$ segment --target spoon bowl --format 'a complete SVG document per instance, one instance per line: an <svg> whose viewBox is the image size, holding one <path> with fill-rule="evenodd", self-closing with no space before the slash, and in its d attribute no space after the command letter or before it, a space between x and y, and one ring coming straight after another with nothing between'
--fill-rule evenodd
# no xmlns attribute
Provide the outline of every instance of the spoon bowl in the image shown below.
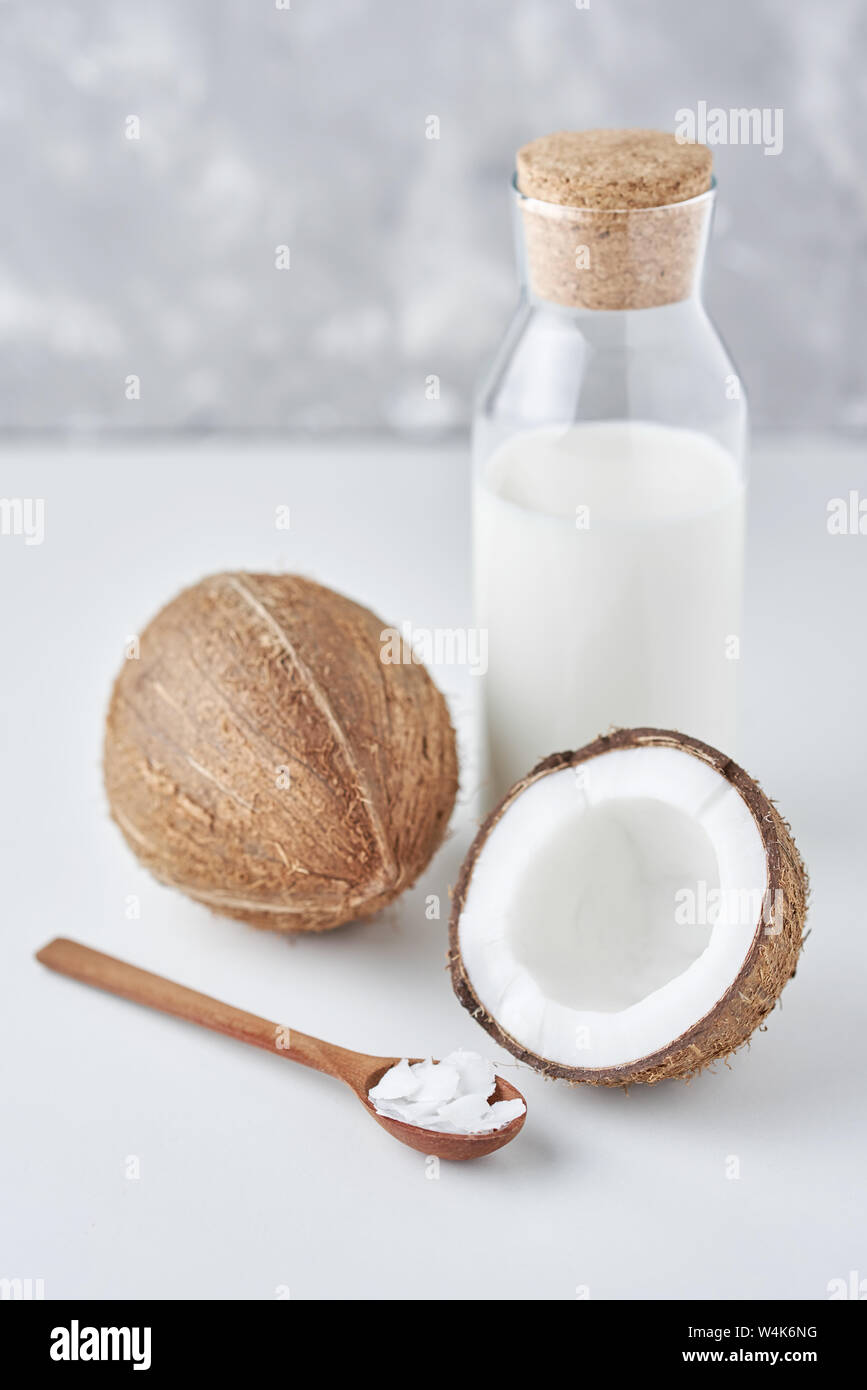
<svg viewBox="0 0 867 1390"><path fill-rule="evenodd" d="M365 1079L363 1087L353 1088L367 1111L392 1137L421 1153L453 1161L485 1156L501 1148L517 1136L526 1118L526 1102L520 1092L510 1083L499 1076L495 1078L495 1089L487 1102L521 1100L525 1105L523 1113L497 1130L474 1134L444 1133L393 1119L378 1113L368 1093L382 1078L387 1071L402 1059L397 1057L392 1059L379 1059L378 1064ZM414 1064L424 1059L409 1058L410 1063Z"/></svg>

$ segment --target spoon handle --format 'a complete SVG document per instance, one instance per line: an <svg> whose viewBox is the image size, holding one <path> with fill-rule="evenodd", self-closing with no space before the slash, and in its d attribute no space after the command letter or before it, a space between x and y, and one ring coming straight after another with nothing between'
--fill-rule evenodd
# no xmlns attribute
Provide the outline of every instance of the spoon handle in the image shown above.
<svg viewBox="0 0 867 1390"><path fill-rule="evenodd" d="M229 1036L351 1083L360 1055L264 1019L69 939L56 938L36 953L36 958L48 968L84 983Z"/></svg>

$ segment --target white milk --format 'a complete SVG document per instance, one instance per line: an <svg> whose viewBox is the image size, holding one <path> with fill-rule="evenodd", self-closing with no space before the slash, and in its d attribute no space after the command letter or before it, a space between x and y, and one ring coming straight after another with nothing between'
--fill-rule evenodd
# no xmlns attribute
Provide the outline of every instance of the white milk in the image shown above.
<svg viewBox="0 0 867 1390"><path fill-rule="evenodd" d="M483 797L488 806L544 755L581 746L613 725L676 728L729 752L734 751L738 632L740 623L744 488L735 460L705 434L648 423L604 422L542 429L512 437L489 457L476 486L474 511L477 624L490 634L484 696L487 760Z"/></svg>

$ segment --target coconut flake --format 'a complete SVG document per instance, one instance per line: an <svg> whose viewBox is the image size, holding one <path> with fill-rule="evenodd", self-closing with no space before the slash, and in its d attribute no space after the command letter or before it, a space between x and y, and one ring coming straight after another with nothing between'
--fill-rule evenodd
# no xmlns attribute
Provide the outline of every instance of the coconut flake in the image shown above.
<svg viewBox="0 0 867 1390"><path fill-rule="evenodd" d="M458 1092L460 1084L460 1075L456 1067L445 1061L438 1063L430 1060L412 1066L411 1070L418 1085L412 1097L418 1102L427 1102L436 1106L453 1098Z"/></svg>
<svg viewBox="0 0 867 1390"><path fill-rule="evenodd" d="M458 1095L463 1096L478 1094L486 1097L492 1094L496 1085L495 1069L492 1063L471 1051L459 1050L449 1054L443 1061L444 1064L449 1064L456 1068L460 1081Z"/></svg>
<svg viewBox="0 0 867 1390"><path fill-rule="evenodd" d="M387 1101L394 1099L407 1099L418 1091L420 1083L414 1076L408 1060L405 1059L387 1071L376 1087L370 1090L369 1094L372 1099Z"/></svg>
<svg viewBox="0 0 867 1390"><path fill-rule="evenodd" d="M473 1134L491 1132L502 1127L525 1112L524 1102L518 1099L490 1104L487 1100L497 1087L494 1065L474 1052L459 1050L450 1054L439 1063L429 1059L412 1065L406 1058L389 1070L369 1093L378 1114L419 1127L443 1133Z"/></svg>
<svg viewBox="0 0 867 1390"><path fill-rule="evenodd" d="M503 1127L524 1113L525 1106L522 1100L516 1099L496 1102L488 1107L489 1116L485 1128L494 1130Z"/></svg>
<svg viewBox="0 0 867 1390"><path fill-rule="evenodd" d="M464 1095L444 1105L438 1110L438 1119L451 1125L461 1132L474 1133L486 1127L488 1114L491 1109L483 1095Z"/></svg>

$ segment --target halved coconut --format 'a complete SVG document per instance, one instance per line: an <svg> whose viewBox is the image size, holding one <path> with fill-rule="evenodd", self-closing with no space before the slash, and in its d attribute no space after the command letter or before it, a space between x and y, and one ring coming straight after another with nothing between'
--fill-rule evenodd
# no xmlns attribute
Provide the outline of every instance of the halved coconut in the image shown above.
<svg viewBox="0 0 867 1390"><path fill-rule="evenodd" d="M482 826L469 851L455 891L450 926L450 965L454 989L465 1006L497 1041L522 1060L551 1076L606 1086L689 1076L739 1047L770 1012L785 982L794 974L803 936L807 888L804 866L786 825L756 782L724 755L702 743L670 730L620 730L577 751L551 755L512 788Z"/></svg>

